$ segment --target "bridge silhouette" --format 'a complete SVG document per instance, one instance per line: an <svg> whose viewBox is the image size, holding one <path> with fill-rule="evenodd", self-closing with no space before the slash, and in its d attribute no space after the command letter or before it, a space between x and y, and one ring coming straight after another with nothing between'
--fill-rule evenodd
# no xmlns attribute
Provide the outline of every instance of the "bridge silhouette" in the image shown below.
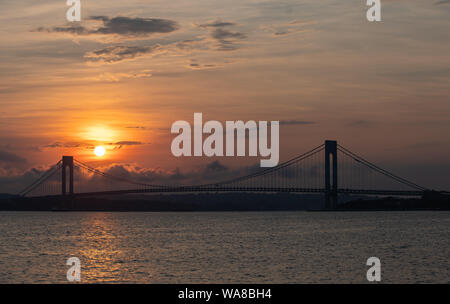
<svg viewBox="0 0 450 304"><path fill-rule="evenodd" d="M375 195L386 196L422 196L428 189L379 167L335 142L327 139L324 143L307 152L297 156L274 167L259 170L246 175L222 181L203 184L193 185L150 184L140 180L133 180L125 174L117 176L99 170L79 161L72 156L63 156L61 160L18 194L25 197L81 197L145 193L226 192L256 192L277 193L281 192L296 193L324 193L326 208L332 209L337 206L339 194Z"/></svg>

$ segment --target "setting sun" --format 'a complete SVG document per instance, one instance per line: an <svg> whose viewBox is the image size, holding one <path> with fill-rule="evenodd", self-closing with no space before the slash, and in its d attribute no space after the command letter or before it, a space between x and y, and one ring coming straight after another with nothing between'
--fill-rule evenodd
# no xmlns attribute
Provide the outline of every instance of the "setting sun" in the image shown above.
<svg viewBox="0 0 450 304"><path fill-rule="evenodd" d="M96 148L95 146L94 152L96 156L100 157L104 155L106 151L104 147L102 146L97 146Z"/></svg>

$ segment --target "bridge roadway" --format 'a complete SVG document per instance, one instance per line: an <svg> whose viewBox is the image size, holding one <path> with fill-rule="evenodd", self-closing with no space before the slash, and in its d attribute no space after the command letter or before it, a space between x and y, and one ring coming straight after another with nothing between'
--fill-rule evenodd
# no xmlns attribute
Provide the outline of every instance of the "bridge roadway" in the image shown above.
<svg viewBox="0 0 450 304"><path fill-rule="evenodd" d="M114 195L149 193L183 193L206 192L250 192L273 193L325 193L325 188L311 188L267 187L236 187L228 186L230 187L218 186L186 186L172 187L166 186L168 187L160 187L141 189L118 190L95 192L74 193L73 196L78 197ZM407 196L411 197L418 196L423 196L424 191L413 191L391 190L371 190L349 189L338 189L337 194L349 194L372 195L401 196Z"/></svg>

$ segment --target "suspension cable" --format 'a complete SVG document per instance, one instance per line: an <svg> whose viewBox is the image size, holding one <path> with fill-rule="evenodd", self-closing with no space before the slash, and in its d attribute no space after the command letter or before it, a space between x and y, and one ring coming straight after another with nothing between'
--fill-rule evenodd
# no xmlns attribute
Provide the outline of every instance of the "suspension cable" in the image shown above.
<svg viewBox="0 0 450 304"><path fill-rule="evenodd" d="M101 171L97 169L93 168L86 164L75 159L74 158L74 162L79 166L95 174L101 175L101 176L118 181L121 181L129 183L135 185L147 187L156 187L163 188L168 186L162 185L157 185L141 183L135 182L121 177L117 177Z"/></svg>
<svg viewBox="0 0 450 304"><path fill-rule="evenodd" d="M358 161L371 169L376 171L397 181L410 187L423 191L427 190L427 188L423 187L405 179L398 176L390 172L379 167L363 158L347 149L344 147L338 144L338 150L357 161Z"/></svg>
<svg viewBox="0 0 450 304"><path fill-rule="evenodd" d="M87 170L92 173L106 178L131 184L143 187L162 188L170 188L199 187L205 187L225 185L248 180L262 176L267 176L271 173L276 172L293 164L298 163L315 155L324 150L324 144L322 144L307 152L286 161L274 167L264 169L254 173L239 177L219 182L189 186L180 186L158 185L135 182L126 178L113 176L113 175L103 172L75 159L74 162L78 168ZM409 187L423 191L428 189L398 176L388 171L381 168L338 144L338 150L354 160L377 172ZM28 194L44 183L56 173L61 167L62 160L60 160L36 180L20 192L19 195L24 196Z"/></svg>
<svg viewBox="0 0 450 304"><path fill-rule="evenodd" d="M298 162L319 152L323 150L324 144L322 144L307 152L302 154L282 163L275 167L266 169L255 173L233 179L221 182L198 185L194 187L203 187L222 184L228 184L264 175L279 170L292 164L293 163ZM116 177L91 167L88 165L75 159L74 158L74 162L81 167L89 171L102 176L112 179L125 182L136 185L143 186L161 188L178 188L183 186L154 185L152 184L138 183L124 178Z"/></svg>
<svg viewBox="0 0 450 304"><path fill-rule="evenodd" d="M208 186L215 185L228 184L252 178L257 177L271 173L279 170L292 164L293 163L301 161L313 155L322 151L324 146L324 144L321 145L307 152L297 156L274 167L265 169L261 171L244 176L225 181L214 183L205 184L199 186Z"/></svg>
<svg viewBox="0 0 450 304"><path fill-rule="evenodd" d="M49 169L42 175L36 180L29 185L21 191L19 193L20 196L24 196L34 190L48 179L51 177L60 169L62 160L59 161L53 166Z"/></svg>

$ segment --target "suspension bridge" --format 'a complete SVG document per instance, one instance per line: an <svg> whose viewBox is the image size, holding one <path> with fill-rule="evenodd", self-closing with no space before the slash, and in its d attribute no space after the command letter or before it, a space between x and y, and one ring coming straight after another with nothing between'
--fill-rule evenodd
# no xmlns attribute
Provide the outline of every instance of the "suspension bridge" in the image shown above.
<svg viewBox="0 0 450 304"><path fill-rule="evenodd" d="M65 156L37 179L19 193L23 197L48 197L52 196L73 197L81 197L146 193L176 193L189 192L193 193L206 192L216 193L221 192L256 192L277 193L281 192L296 193L320 193L324 194L326 208L331 209L336 207L339 194L375 195L386 196L422 196L428 189L382 168L370 162L334 141L327 139L324 143L307 152L297 156L274 167L259 170L243 176L217 182L193 185L181 185L148 183L145 178L134 180L125 174L118 176L102 171L76 159L72 156Z"/></svg>

